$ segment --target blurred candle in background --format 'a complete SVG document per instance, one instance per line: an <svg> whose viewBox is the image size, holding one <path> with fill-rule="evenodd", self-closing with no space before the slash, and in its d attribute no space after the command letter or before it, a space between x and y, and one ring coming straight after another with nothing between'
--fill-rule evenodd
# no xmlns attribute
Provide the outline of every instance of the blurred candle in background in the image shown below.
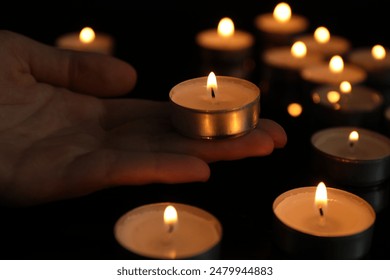
<svg viewBox="0 0 390 280"><path fill-rule="evenodd" d="M293 13L289 4L285 2L279 2L275 7L272 13L261 14L255 17L254 23L256 28L259 32L260 42L262 42L262 48L266 49L270 47L290 45L292 42L293 37L297 35L306 31L309 26L309 22L307 18L301 15L295 14Z"/></svg>
<svg viewBox="0 0 390 280"><path fill-rule="evenodd" d="M295 39L301 41L305 43L309 52L317 52L323 55L327 59L328 59L335 55L343 55L347 53L350 49L351 45L350 41L346 38L339 36L331 35L328 29L323 26L318 26L312 34L305 34L297 36Z"/></svg>
<svg viewBox="0 0 390 280"><path fill-rule="evenodd" d="M244 78L249 76L254 67L253 55L254 37L252 34L246 31L236 29L233 21L230 17L225 17L220 20L217 28L205 30L198 33L196 37L196 42L201 51L201 74L206 74L211 70L222 75Z"/></svg>
<svg viewBox="0 0 390 280"><path fill-rule="evenodd" d="M80 51L100 53L103 54L112 55L114 50L114 41L113 37L105 33L98 32L94 31L91 27L85 27L79 32L75 32L67 33L58 37L55 43L56 46L63 49L68 49Z"/></svg>

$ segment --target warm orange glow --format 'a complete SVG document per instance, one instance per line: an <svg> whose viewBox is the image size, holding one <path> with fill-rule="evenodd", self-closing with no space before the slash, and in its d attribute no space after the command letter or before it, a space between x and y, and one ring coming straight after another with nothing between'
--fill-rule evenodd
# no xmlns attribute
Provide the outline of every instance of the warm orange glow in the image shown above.
<svg viewBox="0 0 390 280"><path fill-rule="evenodd" d="M321 99L320 95L318 93L314 93L313 92L312 97L313 102L317 104L320 103Z"/></svg>
<svg viewBox="0 0 390 280"><path fill-rule="evenodd" d="M176 209L171 205L169 205L165 208L164 213L164 223L168 228L168 232L172 232L177 225L178 221L178 217Z"/></svg>
<svg viewBox="0 0 390 280"><path fill-rule="evenodd" d="M293 117L297 117L301 115L302 111L302 106L300 104L296 103L292 103L288 105L287 110L289 114Z"/></svg>
<svg viewBox="0 0 390 280"><path fill-rule="evenodd" d="M340 99L340 95L339 92L335 91L329 91L327 94L327 98L329 102L333 104L337 103Z"/></svg>
<svg viewBox="0 0 390 280"><path fill-rule="evenodd" d="M290 20L292 12L290 7L287 3L283 2L282 2L278 4L277 4L273 12L273 17L279 22L286 22Z"/></svg>
<svg viewBox="0 0 390 280"><path fill-rule="evenodd" d="M373 58L377 60L383 60L386 56L386 51L384 47L380 45L376 45L372 47L371 52Z"/></svg>
<svg viewBox="0 0 390 280"><path fill-rule="evenodd" d="M95 38L95 33L93 29L89 27L86 27L82 29L79 35L79 38L82 43L86 43L87 44L93 42Z"/></svg>
<svg viewBox="0 0 390 280"><path fill-rule="evenodd" d="M328 202L327 194L327 190L325 184L322 182L320 182L317 186L315 194L315 205L318 210L319 208L323 215L324 213L324 211L327 206ZM321 216L323 216L322 214Z"/></svg>
<svg viewBox="0 0 390 280"><path fill-rule="evenodd" d="M349 135L349 141L350 145L352 145L358 142L359 138L359 135L357 131L352 131Z"/></svg>
<svg viewBox="0 0 390 280"><path fill-rule="evenodd" d="M330 39L330 34L327 28L322 26L316 29L314 33L314 37L316 41L317 42L322 44L327 43Z"/></svg>
<svg viewBox="0 0 390 280"><path fill-rule="evenodd" d="M335 73L339 73L343 71L344 67L344 62L341 56L337 55L335 55L330 59L329 66L331 72Z"/></svg>
<svg viewBox="0 0 390 280"><path fill-rule="evenodd" d="M226 17L221 19L218 25L218 34L223 37L231 37L234 33L235 30L233 21L230 18Z"/></svg>
<svg viewBox="0 0 390 280"><path fill-rule="evenodd" d="M305 44L301 41L298 41L294 43L291 48L291 54L295 57L300 58L305 57L307 52L307 48Z"/></svg>
<svg viewBox="0 0 390 280"><path fill-rule="evenodd" d="M347 81L342 81L344 82L341 82L339 87L341 92L344 93L350 93L352 91L352 87L351 83Z"/></svg>
<svg viewBox="0 0 390 280"><path fill-rule="evenodd" d="M215 97L215 94L218 88L216 77L214 73L215 72L210 72L210 73L207 80L207 90L210 91L212 97Z"/></svg>

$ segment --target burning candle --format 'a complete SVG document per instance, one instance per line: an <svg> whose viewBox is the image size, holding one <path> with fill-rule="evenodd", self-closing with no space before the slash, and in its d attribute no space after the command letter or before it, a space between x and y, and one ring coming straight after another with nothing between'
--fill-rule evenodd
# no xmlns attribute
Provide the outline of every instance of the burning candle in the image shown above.
<svg viewBox="0 0 390 280"><path fill-rule="evenodd" d="M329 58L335 55L343 55L347 53L351 48L351 44L349 40L341 36L331 35L328 29L323 26L318 26L312 34L306 34L297 36L295 40L301 41L306 44L308 51L315 53L319 53L327 58Z"/></svg>
<svg viewBox="0 0 390 280"><path fill-rule="evenodd" d="M260 32L260 34L263 39L263 43L268 46L273 46L290 45L293 37L305 31L309 27L309 22L307 18L301 15L293 14L291 8L289 4L285 2L279 2L275 7L272 13L268 13L259 15L255 18L255 26Z"/></svg>
<svg viewBox="0 0 390 280"><path fill-rule="evenodd" d="M189 205L177 203L156 203L138 207L124 214L116 223L114 229L115 237L118 243L129 252L140 258L153 259L214 259L218 257L220 243L222 236L222 227L220 223L214 216L202 209Z"/></svg>
<svg viewBox="0 0 390 280"><path fill-rule="evenodd" d="M326 125L349 125L371 127L375 127L380 123L382 116L382 110L384 102L383 96L377 91L366 86L360 85L356 85L352 86L348 81L343 81L339 86L327 85L320 86L314 89L311 94L313 107L313 115L321 122Z"/></svg>
<svg viewBox="0 0 390 280"><path fill-rule="evenodd" d="M295 71L299 71L305 67L318 64L323 62L323 57L319 54L313 53L309 53L305 43L301 41L295 41L291 47L282 46L282 47L269 48L269 49L264 51L263 55L263 59L268 65L276 68Z"/></svg>
<svg viewBox="0 0 390 280"><path fill-rule="evenodd" d="M371 47L362 47L351 51L347 57L348 61L362 68L367 72L368 76L368 82L373 85L380 86L390 86L390 62L389 49L378 44Z"/></svg>
<svg viewBox="0 0 390 280"><path fill-rule="evenodd" d="M256 127L258 121L260 109L260 89L252 83L246 80L234 77L222 76L215 76L214 72L210 72L209 77L201 77L192 79L179 83L171 89L169 95L172 106L172 121L174 126L184 135L195 138L213 139L217 138L234 137L247 133Z"/></svg>
<svg viewBox="0 0 390 280"><path fill-rule="evenodd" d="M339 55L335 55L329 60L329 64L324 63L310 66L306 67L301 71L301 75L304 80L313 84L322 84L339 85L343 81L348 81L352 84L362 83L366 78L366 71L359 67L355 65L349 64L345 64L343 58Z"/></svg>
<svg viewBox="0 0 390 280"><path fill-rule="evenodd" d="M78 33L74 32L65 34L59 37L56 41L56 46L63 49L68 49L80 51L93 52L111 55L113 53L114 45L114 39L110 35L103 33L99 32L95 32L91 27L85 27Z"/></svg>
<svg viewBox="0 0 390 280"><path fill-rule="evenodd" d="M201 50L203 69L214 69L223 75L229 75L236 74L233 76L244 77L252 68L252 53L254 42L254 38L252 34L243 30L237 30L232 19L228 17L225 17L220 20L217 28L205 30L197 34L196 41Z"/></svg>
<svg viewBox="0 0 390 280"><path fill-rule="evenodd" d="M276 243L282 250L289 254L305 258L348 259L360 259L370 251L374 225L376 217L375 211L369 203L360 197L349 192L335 188L327 188L322 181L316 186L311 186L292 189L279 195L275 200L273 204L275 237Z"/></svg>
<svg viewBox="0 0 390 280"><path fill-rule="evenodd" d="M341 185L344 187L364 187L377 185L387 180L390 176L390 139L383 135L374 131L358 127L347 126L341 127L333 127L321 130L313 134L311 138L311 142L313 151L313 166L317 168L318 172L333 182Z"/></svg>

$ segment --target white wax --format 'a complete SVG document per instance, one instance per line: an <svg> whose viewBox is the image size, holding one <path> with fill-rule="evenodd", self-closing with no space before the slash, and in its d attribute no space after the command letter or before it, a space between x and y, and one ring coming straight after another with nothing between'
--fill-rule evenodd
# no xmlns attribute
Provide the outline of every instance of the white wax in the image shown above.
<svg viewBox="0 0 390 280"><path fill-rule="evenodd" d="M341 93L339 87L335 86L322 86L317 88L313 91L312 96L315 95L316 103L320 104L324 106L333 108L338 111L343 112L369 112L378 109L383 103L383 96L377 91L361 85L355 85L350 93ZM340 100L336 104L329 101L327 95L329 91L337 91L340 95Z"/></svg>
<svg viewBox="0 0 390 280"><path fill-rule="evenodd" d="M349 40L343 37L339 36L331 35L330 40L324 43L320 43L316 41L313 35L304 35L300 36L297 36L295 40L304 42L309 52L317 52L322 54L328 57L335 55L342 55L348 52L351 48L351 44Z"/></svg>
<svg viewBox="0 0 390 280"><path fill-rule="evenodd" d="M256 101L260 94L260 90L257 86L250 82L239 78L223 76L216 76L218 88L215 92L215 98L213 98L210 92L207 88L207 77L203 77L191 79L178 84L171 89L170 93L170 97L173 102L183 107L204 111L228 111L246 106Z"/></svg>
<svg viewBox="0 0 390 280"><path fill-rule="evenodd" d="M79 37L79 33L74 32L72 33L68 33L61 36L56 40L56 46L63 49L68 49L80 51L93 52L105 54L112 54L114 46L114 39L110 35L103 33L95 32L95 38L92 42L88 43L84 43L80 41Z"/></svg>
<svg viewBox="0 0 390 280"><path fill-rule="evenodd" d="M196 40L199 45L204 48L215 50L226 51L237 51L242 50L249 49L253 46L254 42L253 35L248 32L237 30L236 29L233 35L228 37L224 37L219 35L217 29L206 30L201 32L197 35Z"/></svg>
<svg viewBox="0 0 390 280"><path fill-rule="evenodd" d="M316 236L325 237L335 237L355 235L366 230L374 224L375 218L375 212L369 203L354 194L334 188L327 188L328 204L324 212L323 218L321 218L319 211L314 205L316 187L303 187L290 190L282 194L274 201L273 210L277 218L287 226L300 232Z"/></svg>
<svg viewBox="0 0 390 280"><path fill-rule="evenodd" d="M389 54L390 50L386 49L387 54L385 58L381 60L375 59L371 54L371 48L361 48L351 51L347 58L350 62L355 64L369 72L384 69L384 68L389 69L390 67L390 56Z"/></svg>
<svg viewBox="0 0 390 280"><path fill-rule="evenodd" d="M350 64L344 64L344 68L342 72L336 73L332 72L329 67L328 63L324 63L322 64L318 64L313 66L309 66L302 69L301 74L302 78L307 81L314 83L321 84L326 84L339 85L343 81L347 81L353 84L361 83L365 80L367 75L365 70L357 66Z"/></svg>
<svg viewBox="0 0 390 280"><path fill-rule="evenodd" d="M307 18L300 15L292 14L290 20L285 22L280 22L275 19L272 13L268 13L266 14L258 15L255 19L255 25L259 31L275 34L288 35L296 34L304 31L308 28L309 24Z"/></svg>
<svg viewBox="0 0 390 280"><path fill-rule="evenodd" d="M321 55L312 53L308 53L303 57L296 57L291 54L291 47L278 47L276 48L271 48L265 51L263 55L263 59L267 64L278 68L296 70L300 70L305 67L318 64L325 61Z"/></svg>
<svg viewBox="0 0 390 280"><path fill-rule="evenodd" d="M125 248L141 256L157 259L181 259L190 258L203 253L209 250L220 242L222 233L222 228L218 220L213 216L207 212L199 208L183 204L175 203L157 203L139 207L127 213L119 219L115 226L115 236L118 242ZM178 219L178 223L173 232L169 233L163 219L164 211L167 205L173 205L177 211Z"/></svg>
<svg viewBox="0 0 390 280"><path fill-rule="evenodd" d="M335 127L322 130L313 135L312 140L312 144L319 150L332 156L352 160L381 160L390 157L390 139L383 135L370 130L357 127ZM352 148L349 144L349 134L355 130L359 133L359 138Z"/></svg>

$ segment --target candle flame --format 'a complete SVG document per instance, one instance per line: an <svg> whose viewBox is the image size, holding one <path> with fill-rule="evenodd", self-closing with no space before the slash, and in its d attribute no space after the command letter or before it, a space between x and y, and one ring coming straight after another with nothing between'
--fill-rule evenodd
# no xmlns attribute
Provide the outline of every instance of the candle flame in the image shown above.
<svg viewBox="0 0 390 280"><path fill-rule="evenodd" d="M291 54L295 57L300 58L305 57L307 52L307 48L305 44L301 41L298 41L294 43L291 48Z"/></svg>
<svg viewBox="0 0 390 280"><path fill-rule="evenodd" d="M289 114L293 117L297 117L301 115L302 111L302 106L298 103L292 103L288 105L287 110Z"/></svg>
<svg viewBox="0 0 390 280"><path fill-rule="evenodd" d="M352 90L352 86L350 82L347 81L343 81L341 82L339 87L341 92L344 93L350 93Z"/></svg>
<svg viewBox="0 0 390 280"><path fill-rule="evenodd" d="M211 94L213 98L215 97L215 93L217 90L218 89L216 77L214 73L215 72L210 72L210 73L207 80L207 90L211 91Z"/></svg>
<svg viewBox="0 0 390 280"><path fill-rule="evenodd" d="M383 60L386 56L386 51L384 47L380 45L376 45L372 47L371 52L373 58L377 60Z"/></svg>
<svg viewBox="0 0 390 280"><path fill-rule="evenodd" d="M327 98L329 102L333 104L337 103L340 99L340 95L339 92L335 91L332 90L327 93Z"/></svg>
<svg viewBox="0 0 390 280"><path fill-rule="evenodd" d="M83 43L87 44L93 42L95 38L95 33L93 29L89 27L86 27L82 29L79 35L79 40Z"/></svg>
<svg viewBox="0 0 390 280"><path fill-rule="evenodd" d="M221 19L218 25L218 34L223 37L231 37L234 33L235 29L233 21L229 18L227 17L225 17Z"/></svg>
<svg viewBox="0 0 390 280"><path fill-rule="evenodd" d="M359 135L357 131L352 131L349 135L349 143L351 147L358 142L359 138Z"/></svg>
<svg viewBox="0 0 390 280"><path fill-rule="evenodd" d="M344 63L342 57L338 55L334 55L330 60L329 65L330 70L334 73L338 73L342 72L344 67Z"/></svg>
<svg viewBox="0 0 390 280"><path fill-rule="evenodd" d="M286 22L290 20L292 12L290 7L287 3L283 2L282 2L278 4L277 4L273 12L273 17L279 22Z"/></svg>
<svg viewBox="0 0 390 280"><path fill-rule="evenodd" d="M178 222L178 217L177 212L174 206L170 205L169 205L165 208L164 213L164 223L167 227L169 232L171 233L175 228Z"/></svg>
<svg viewBox="0 0 390 280"><path fill-rule="evenodd" d="M330 39L330 34L327 28L322 26L321 26L317 28L314 33L314 37L316 41L317 42L321 44L327 43Z"/></svg>
<svg viewBox="0 0 390 280"><path fill-rule="evenodd" d="M324 215L325 208L327 207L328 201L327 194L327 190L325 184L322 182L320 182L317 186L315 194L315 205L317 209L319 209L321 217L322 216Z"/></svg>

